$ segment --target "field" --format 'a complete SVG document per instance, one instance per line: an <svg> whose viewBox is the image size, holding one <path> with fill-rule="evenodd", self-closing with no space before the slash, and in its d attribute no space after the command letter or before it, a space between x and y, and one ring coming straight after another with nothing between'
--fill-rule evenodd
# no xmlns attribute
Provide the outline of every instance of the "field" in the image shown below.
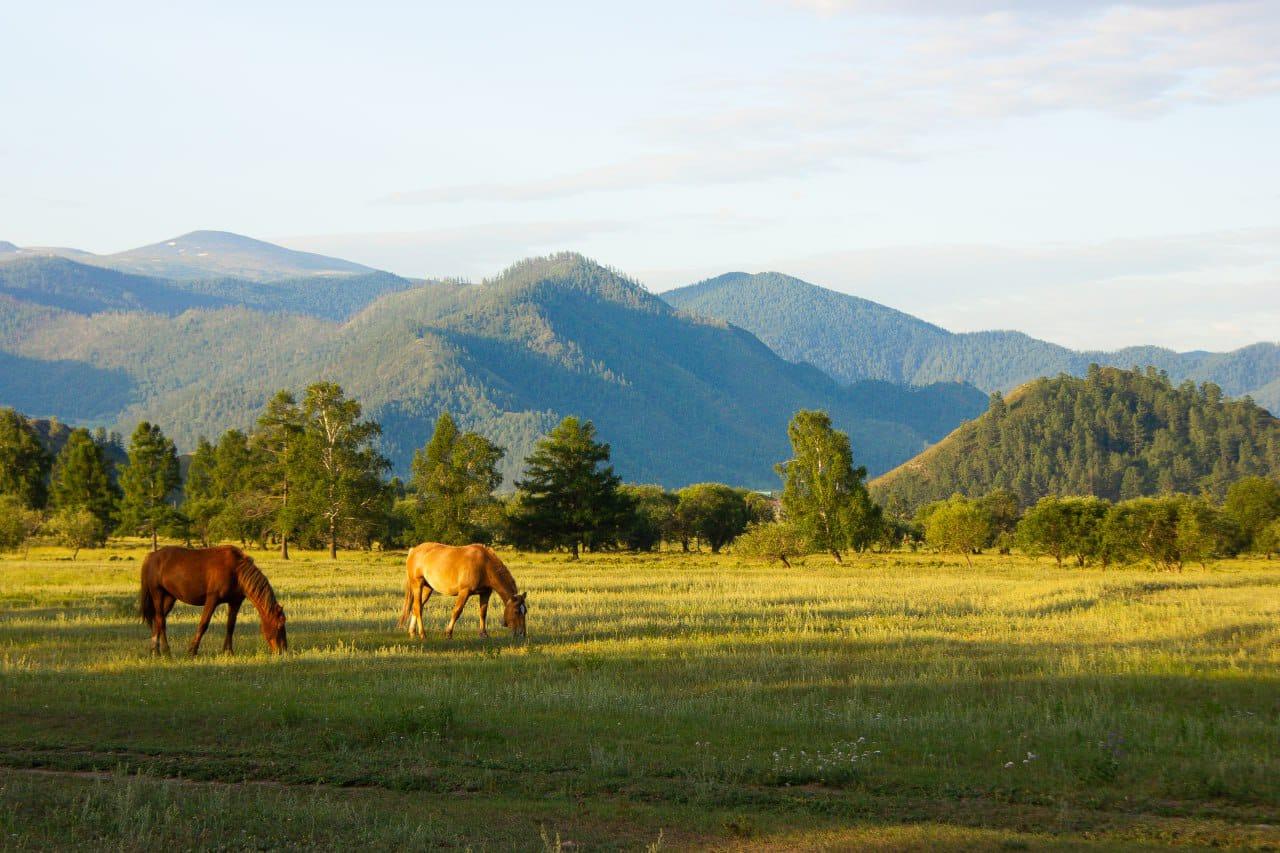
<svg viewBox="0 0 1280 853"><path fill-rule="evenodd" d="M289 656L268 657L251 606L242 611L235 657L220 656L224 614L219 610L199 659L182 656L198 611L180 604L171 621L172 660L149 658L147 629L135 617L139 549L120 546L79 556L51 549L0 562L0 848L351 848L592 849L955 847L1021 849L1182 845L1280 849L1280 563L1239 560L1173 573L1063 569L1017 557L982 556L973 566L931 555L867 555L840 566L818 557L792 570L712 555L589 555L576 564L559 556L503 554L529 598L529 642L515 644L492 616L493 639L479 639L471 603L452 642L442 638L446 604L429 603L429 640L414 644L394 628L401 600L402 555L303 555L287 563L256 554L289 613Z"/></svg>

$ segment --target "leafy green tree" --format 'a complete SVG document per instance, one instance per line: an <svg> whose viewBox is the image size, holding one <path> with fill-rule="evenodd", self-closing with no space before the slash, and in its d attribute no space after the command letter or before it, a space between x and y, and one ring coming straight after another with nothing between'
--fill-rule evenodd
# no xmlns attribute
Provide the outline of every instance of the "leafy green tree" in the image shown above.
<svg viewBox="0 0 1280 853"><path fill-rule="evenodd" d="M793 568L789 559L806 554L807 548L803 536L792 523L786 521L754 522L734 542L734 552L745 557L754 557L781 561L788 568Z"/></svg>
<svg viewBox="0 0 1280 853"><path fill-rule="evenodd" d="M365 543L388 508L389 492L381 477L390 464L374 445L382 430L376 422L363 419L360 403L346 397L340 386L328 381L308 386L303 403L303 429L300 459L301 491L327 545L332 559L336 559L340 537Z"/></svg>
<svg viewBox="0 0 1280 853"><path fill-rule="evenodd" d="M73 549L73 562L81 549L99 547L107 541L107 527L100 518L83 505L63 506L55 511L45 525L47 531L59 544Z"/></svg>
<svg viewBox="0 0 1280 853"><path fill-rule="evenodd" d="M1146 557L1156 568L1167 569L1180 568L1183 561L1178 547L1179 501L1173 497L1137 498L1120 502L1111 507L1103 524L1102 543L1105 556L1109 560L1129 561L1137 557Z"/></svg>
<svg viewBox="0 0 1280 853"><path fill-rule="evenodd" d="M1073 557L1080 568L1100 554L1102 527L1110 505L1104 500L1092 497L1065 497L1048 496L1042 499L1026 512L1017 526L1015 539L1029 553L1047 553L1054 557L1059 567L1067 556Z"/></svg>
<svg viewBox="0 0 1280 853"><path fill-rule="evenodd" d="M981 497L978 501L992 521L992 530L990 538L984 547L998 547L1002 554L1007 554L1013 541L1016 528L1022 513L1020 501L1017 495L1009 489L998 488Z"/></svg>
<svg viewBox="0 0 1280 853"><path fill-rule="evenodd" d="M26 546L41 526L42 520L41 513L37 510L26 507L23 502L16 494L0 494L0 551L12 551Z"/></svg>
<svg viewBox="0 0 1280 853"><path fill-rule="evenodd" d="M281 559L289 560L289 544L298 529L305 524L303 503L297 494L296 469L302 466L303 415L292 393L281 390L272 398L258 420L251 443L258 460L258 472L252 494L251 515L279 538Z"/></svg>
<svg viewBox="0 0 1280 853"><path fill-rule="evenodd" d="M1223 507L1224 514L1233 521L1239 529L1243 547L1247 549L1259 550L1257 539L1263 529L1280 517L1280 484L1269 478L1254 476L1238 480L1228 488Z"/></svg>
<svg viewBox="0 0 1280 853"><path fill-rule="evenodd" d="M677 493L678 501L675 513L681 520L681 524L700 540L708 545L713 553L717 553L745 530L750 518L747 503L742 493L726 485L715 483L702 483L686 487Z"/></svg>
<svg viewBox="0 0 1280 853"><path fill-rule="evenodd" d="M568 547L574 559L578 558L581 546L591 542L615 541L629 509L627 498L619 491L620 479L609 465L610 449L609 444L596 441L594 424L569 415L540 441L527 459L525 477L515 484L520 494L512 524L519 538L552 547Z"/></svg>
<svg viewBox="0 0 1280 853"><path fill-rule="evenodd" d="M1280 551L1280 520L1275 520L1259 531L1255 540L1255 549L1270 559L1272 555Z"/></svg>
<svg viewBox="0 0 1280 853"><path fill-rule="evenodd" d="M1180 565L1188 561L1197 562L1204 566L1210 558L1232 556L1235 551L1234 545L1240 538L1238 530L1230 519L1226 518L1220 509L1203 497L1177 496L1178 518L1176 536L1176 548Z"/></svg>
<svg viewBox="0 0 1280 853"><path fill-rule="evenodd" d="M85 429L77 428L70 433L53 466L50 494L52 508L60 510L83 508L94 514L100 524L104 534L112 528L120 491L111 478L110 467L101 444Z"/></svg>
<svg viewBox="0 0 1280 853"><path fill-rule="evenodd" d="M959 553L965 557L967 565L972 566L971 555L980 551L991 536L992 522L987 512L978 502L956 494L947 500L922 508L920 520L928 546L942 552Z"/></svg>
<svg viewBox="0 0 1280 853"><path fill-rule="evenodd" d="M492 493L503 482L498 466L505 454L504 450L476 432L461 433L448 412L438 418L431 440L413 456L411 485L417 494L414 532L418 540L457 544L491 540L496 502Z"/></svg>
<svg viewBox="0 0 1280 853"><path fill-rule="evenodd" d="M128 461L120 476L122 492L120 528L122 532L150 536L153 551L158 545L158 532L174 521L177 513L169 501L180 484L179 464L175 446L164 434L159 427L144 421L138 425L131 437L128 453Z"/></svg>
<svg viewBox="0 0 1280 853"><path fill-rule="evenodd" d="M49 456L35 430L24 416L10 408L2 408L0 412L0 494L15 495L27 508L38 509L45 507L47 499L47 487L46 482L50 468Z"/></svg>
<svg viewBox="0 0 1280 853"><path fill-rule="evenodd" d="M676 495L657 485L622 485L619 490L630 502L633 508L621 530L621 543L631 551L651 551L660 546L672 527L678 500Z"/></svg>
<svg viewBox="0 0 1280 853"><path fill-rule="evenodd" d="M781 502L784 517L793 523L816 550L829 551L839 562L842 551L873 540L880 515L874 509L864 484L866 468L854 467L851 446L847 434L833 429L830 417L823 411L800 411L794 415L788 427L788 434L792 448L792 458L778 465L776 469L785 482Z"/></svg>

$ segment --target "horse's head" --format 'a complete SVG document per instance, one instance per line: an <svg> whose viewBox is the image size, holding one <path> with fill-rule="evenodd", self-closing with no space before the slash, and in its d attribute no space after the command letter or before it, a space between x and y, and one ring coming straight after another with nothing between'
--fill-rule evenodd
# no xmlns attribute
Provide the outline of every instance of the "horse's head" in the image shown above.
<svg viewBox="0 0 1280 853"><path fill-rule="evenodd" d="M502 624L511 629L516 636L522 637L526 635L526 616L527 612L526 593L521 592L512 596L505 602Z"/></svg>
<svg viewBox="0 0 1280 853"><path fill-rule="evenodd" d="M273 653L283 653L287 651L286 616L283 608L275 602L261 620L261 627L264 638Z"/></svg>

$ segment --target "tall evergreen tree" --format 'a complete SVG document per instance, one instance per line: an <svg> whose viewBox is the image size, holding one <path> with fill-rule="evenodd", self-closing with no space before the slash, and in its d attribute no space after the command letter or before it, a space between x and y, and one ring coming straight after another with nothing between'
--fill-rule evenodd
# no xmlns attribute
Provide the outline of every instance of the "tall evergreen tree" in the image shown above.
<svg viewBox="0 0 1280 853"><path fill-rule="evenodd" d="M164 434L159 427L144 421L138 425L131 437L128 453L128 461L120 477L122 492L120 529L124 532L150 536L153 551L157 547L159 530L176 519L176 511L167 501L180 484L180 471L175 445Z"/></svg>
<svg viewBox="0 0 1280 853"><path fill-rule="evenodd" d="M295 532L301 525L304 513L296 488L296 469L299 465L303 434L303 415L293 395L283 389L273 397L258 420L251 444L258 456L258 473L254 495L254 514L279 538L281 559L289 560L289 544Z"/></svg>
<svg viewBox="0 0 1280 853"><path fill-rule="evenodd" d="M867 473L864 467L854 467L851 446L847 434L834 430L829 415L820 411L799 411L787 426L793 454L791 459L778 465L776 469L785 482L781 502L784 515L809 542L815 550L828 551L839 561L843 550L871 541L875 534L880 513L869 497L864 482Z"/></svg>
<svg viewBox="0 0 1280 853"><path fill-rule="evenodd" d="M536 449L526 460L526 475L518 483L518 510L512 522L522 538L554 547L568 547L576 560L584 544L616 541L630 502L619 491L620 479L609 465L610 445L595 440L596 435L593 423L569 415L538 443Z"/></svg>
<svg viewBox="0 0 1280 853"><path fill-rule="evenodd" d="M475 432L460 433L449 413L441 413L429 443L415 453L412 464L412 486L416 492L417 516L414 533L420 541L433 541L448 544L464 544L488 539L490 525L486 517L493 515L496 508L493 492L501 483L502 477L497 468L506 451Z"/></svg>
<svg viewBox="0 0 1280 853"><path fill-rule="evenodd" d="M47 501L47 479L50 468L50 458L37 433L25 417L12 408L0 409L0 494L14 495L24 506L34 509L42 509Z"/></svg>
<svg viewBox="0 0 1280 853"><path fill-rule="evenodd" d="M304 399L300 475L306 504L313 513L328 545L331 558L336 559L340 536L366 540L385 512L390 494L381 477L390 465L374 446L382 430L376 422L363 419L360 402L346 397L340 386L329 381L308 386Z"/></svg>
<svg viewBox="0 0 1280 853"><path fill-rule="evenodd" d="M110 477L110 466L102 447L85 428L77 428L70 433L54 464L51 481L50 498L54 510L85 509L95 517L104 531L112 528L120 491Z"/></svg>

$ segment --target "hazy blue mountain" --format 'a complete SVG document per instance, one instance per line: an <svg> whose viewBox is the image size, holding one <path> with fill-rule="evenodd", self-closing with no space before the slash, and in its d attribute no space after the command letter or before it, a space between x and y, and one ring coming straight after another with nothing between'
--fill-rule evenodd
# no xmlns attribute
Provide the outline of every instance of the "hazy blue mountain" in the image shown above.
<svg viewBox="0 0 1280 853"><path fill-rule="evenodd" d="M573 254L525 261L484 284L435 283L381 295L347 322L238 307L194 309L175 316L134 311L90 316L0 298L0 346L30 374L40 370L61 387L46 407L31 404L32 389L0 380L0 401L34 413L102 422L125 431L143 417L161 423L185 450L201 435L249 425L273 391L328 378L338 381L384 424L386 449L401 473L443 409L509 448L506 473L513 474L536 439L567 413L591 418L614 448L618 470L630 479L675 485L710 479L766 488L778 486L772 466L787 455L785 423L797 408L825 408L851 435L858 459L876 473L898 464L984 408L985 396L974 388L950 383L913 389L874 381L844 387L814 367L784 361L750 333L722 323L683 315L626 278ZM104 391L90 408L74 389L96 382ZM87 410L116 404L111 414L87 414ZM103 373L76 375L86 367Z"/></svg>
<svg viewBox="0 0 1280 853"><path fill-rule="evenodd" d="M1082 376L1090 363L1127 367L1153 365L1168 372L1176 382L1186 378L1217 383L1231 396L1252 395L1260 404L1280 412L1280 344L1260 343L1228 353L1190 352L1180 353L1157 347L1132 347L1112 352L1079 352L1010 330L957 334L874 302L827 289L775 272L752 274L734 272L661 294L670 304L689 312L723 320L751 331L787 360L810 362L841 382L875 379L911 384L951 381L969 382L987 391L1011 389L1034 378L1064 373Z"/></svg>
<svg viewBox="0 0 1280 853"><path fill-rule="evenodd" d="M222 231L195 231L172 239L110 255L99 256L95 262L119 270L172 279L203 279L218 277L262 281L330 275L368 274L374 272L371 268L348 261L289 249L249 237Z"/></svg>
<svg viewBox="0 0 1280 853"><path fill-rule="evenodd" d="M60 256L24 254L0 264L0 293L29 303L51 306L83 314L122 310L172 314L195 308L242 306L277 312L303 313L338 320L348 318L380 295L421 285L386 272L374 271L340 275L318 275L261 282L227 277L189 280L156 278L129 273Z"/></svg>
<svg viewBox="0 0 1280 853"><path fill-rule="evenodd" d="M0 293L17 300L88 314L119 310L138 310L170 314L197 307L220 307L230 303L215 295L186 292L162 280L79 263L62 257L32 256L20 257L0 265Z"/></svg>
<svg viewBox="0 0 1280 853"><path fill-rule="evenodd" d="M0 255L15 253L19 252L19 247L12 243L7 241L0 241Z"/></svg>

